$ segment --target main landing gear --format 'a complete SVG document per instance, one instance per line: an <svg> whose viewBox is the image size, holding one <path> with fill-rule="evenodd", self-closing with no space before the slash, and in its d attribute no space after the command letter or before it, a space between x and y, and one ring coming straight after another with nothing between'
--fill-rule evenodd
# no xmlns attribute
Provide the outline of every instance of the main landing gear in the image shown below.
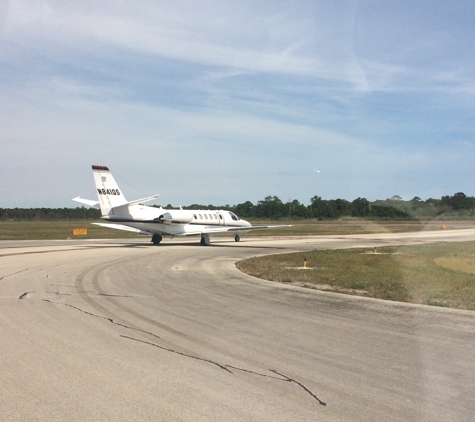
<svg viewBox="0 0 475 422"><path fill-rule="evenodd" d="M162 236L159 234L154 234L153 236L152 234L151 242L155 245L159 245L162 240Z"/></svg>
<svg viewBox="0 0 475 422"><path fill-rule="evenodd" d="M210 239L208 234L206 233L205 233L201 235L201 239L200 244L202 246L209 246L210 244Z"/></svg>

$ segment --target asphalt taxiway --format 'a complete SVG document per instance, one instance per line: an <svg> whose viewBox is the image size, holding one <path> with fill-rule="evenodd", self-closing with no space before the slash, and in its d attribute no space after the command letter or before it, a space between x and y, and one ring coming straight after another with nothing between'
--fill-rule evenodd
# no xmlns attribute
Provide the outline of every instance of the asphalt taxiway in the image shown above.
<svg viewBox="0 0 475 422"><path fill-rule="evenodd" d="M347 296L272 283L247 276L236 269L235 261L253 256L317 248L364 247L442 241L475 240L475 230L442 230L402 234L261 238L249 238L237 243L227 238L213 239L210 247L197 246L196 239L165 241L157 248L145 240L92 241L0 242L0 380L0 412L3 420L25 421L102 420L210 421L371 421L472 421L475 410L475 313Z"/></svg>

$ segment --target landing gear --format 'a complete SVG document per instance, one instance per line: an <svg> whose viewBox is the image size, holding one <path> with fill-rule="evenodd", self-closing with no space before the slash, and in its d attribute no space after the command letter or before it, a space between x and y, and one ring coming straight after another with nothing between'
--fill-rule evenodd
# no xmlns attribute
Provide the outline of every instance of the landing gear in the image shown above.
<svg viewBox="0 0 475 422"><path fill-rule="evenodd" d="M159 234L154 234L151 239L151 242L155 245L159 245L162 240L162 236Z"/></svg>
<svg viewBox="0 0 475 422"><path fill-rule="evenodd" d="M237 243L238 242L240 241L240 237L237 233L234 237L234 239Z"/></svg>
<svg viewBox="0 0 475 422"><path fill-rule="evenodd" d="M204 233L203 235L202 233L200 244L202 246L209 246L210 244L210 239L208 234Z"/></svg>

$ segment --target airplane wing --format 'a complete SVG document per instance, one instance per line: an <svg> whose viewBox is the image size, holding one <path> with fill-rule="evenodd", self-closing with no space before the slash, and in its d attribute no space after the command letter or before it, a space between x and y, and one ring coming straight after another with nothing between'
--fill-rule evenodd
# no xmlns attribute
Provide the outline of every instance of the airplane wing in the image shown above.
<svg viewBox="0 0 475 422"><path fill-rule="evenodd" d="M229 227L229 230L227 231L243 231L252 230L265 229L276 228L289 227L293 227L293 225L263 225L259 226L241 227Z"/></svg>
<svg viewBox="0 0 475 422"><path fill-rule="evenodd" d="M225 226L215 227L207 227L203 230L199 231L193 231L171 234L172 237L177 236L196 236L201 235L206 233L211 234L231 232L246 232L252 230L275 228L286 227L294 227L291 225L269 225L265 226L234 227ZM142 230L119 224L107 223L92 223L92 224L104 227L127 231L134 232L138 234L149 235L154 235L154 233L150 231Z"/></svg>
<svg viewBox="0 0 475 422"><path fill-rule="evenodd" d="M97 205L100 203L97 201L95 201L82 198L79 195L78 197L71 199L74 201L85 204L92 207L93 206Z"/></svg>
<svg viewBox="0 0 475 422"><path fill-rule="evenodd" d="M228 226L214 227L208 227L201 231L187 232L177 234L174 236L185 236L200 235L205 233L210 234L218 233L235 232L246 232L252 230L267 229L274 228L289 227L293 227L293 225L265 225L267 226L262 225L262 226L237 227Z"/></svg>
<svg viewBox="0 0 475 422"><path fill-rule="evenodd" d="M123 225L118 224L98 223L92 223L92 224L108 228L118 229L121 230L133 232L140 234L149 235L153 235L153 233L151 232L146 231L130 227Z"/></svg>

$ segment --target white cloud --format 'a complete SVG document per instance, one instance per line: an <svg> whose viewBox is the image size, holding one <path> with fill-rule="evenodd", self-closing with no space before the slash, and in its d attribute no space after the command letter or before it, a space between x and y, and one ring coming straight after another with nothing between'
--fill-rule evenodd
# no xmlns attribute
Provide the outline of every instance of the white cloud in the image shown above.
<svg viewBox="0 0 475 422"><path fill-rule="evenodd" d="M349 40L338 37L336 44L334 33L328 28L322 28L319 35L318 17L312 7L291 7L289 3L277 4L276 11L269 14L270 8L255 8L247 9L245 4L239 7L231 2L231 10L215 1L206 7L194 2L159 3L153 2L143 2L140 7L129 9L113 6L103 11L94 7L77 8L54 2L42 2L33 7L29 1L19 1L10 10L6 31L8 37L20 39L25 49L43 48L44 44L70 46L77 49L96 49L96 55L112 47L170 59L213 66L222 66L243 72L274 72L286 74L307 75L332 80L345 80L350 83L360 84L362 73L348 46Z"/></svg>
<svg viewBox="0 0 475 422"><path fill-rule="evenodd" d="M13 175L19 164L29 169L22 189L39 191L51 172L73 169L59 183L62 187L45 193L50 203L69 198L71 185L89 164L101 162L119 170L124 169L148 193L153 193L166 174L166 187L181 203L230 194L223 202L262 198L269 193L304 200L318 193L325 197L392 196L404 182L409 196L422 196L433 184L456 186L461 172L469 172L467 140L472 140L474 127L465 123L473 113L473 47L465 38L471 26L464 25L463 11L439 13L449 7L437 1L428 8L408 2L297 2L173 1L116 1L15 0L0 7L0 66L0 112L5 123L0 127L1 167ZM84 179L84 192L76 192L85 196L91 184L87 175ZM0 192L1 196L15 203L16 194ZM216 189L207 193L209 181L214 180ZM319 162L319 177L311 170Z"/></svg>

